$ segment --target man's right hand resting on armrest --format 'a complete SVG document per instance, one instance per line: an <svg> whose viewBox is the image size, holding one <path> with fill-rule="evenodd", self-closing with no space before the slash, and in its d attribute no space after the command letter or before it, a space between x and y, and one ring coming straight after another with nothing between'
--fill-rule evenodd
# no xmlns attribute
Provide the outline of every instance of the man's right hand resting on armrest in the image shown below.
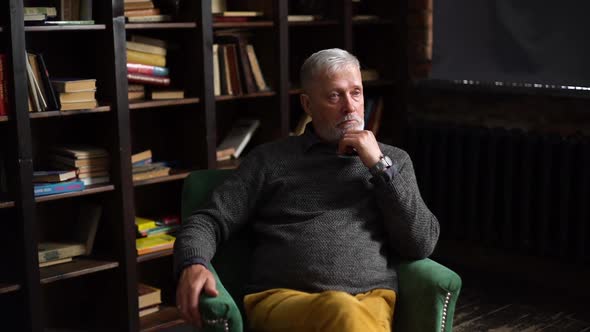
<svg viewBox="0 0 590 332"><path fill-rule="evenodd" d="M180 276L176 296L177 306L184 319L193 325L202 328L202 322L199 307L199 300L201 292L203 291L210 296L217 296L218 292L216 288L216 282L212 273L204 266L200 264L195 264L184 268Z"/></svg>

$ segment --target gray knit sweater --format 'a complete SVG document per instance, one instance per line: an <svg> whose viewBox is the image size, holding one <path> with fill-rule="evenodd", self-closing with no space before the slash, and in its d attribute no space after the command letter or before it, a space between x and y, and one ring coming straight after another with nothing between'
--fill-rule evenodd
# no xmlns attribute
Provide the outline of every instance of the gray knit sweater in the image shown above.
<svg viewBox="0 0 590 332"><path fill-rule="evenodd" d="M313 292L327 290L340 290L354 294L377 288L397 289L397 276L393 264L400 258L425 258L433 252L439 233L439 223L420 197L410 157L403 150L380 143L381 151L394 161L396 169L392 177L386 176L373 178L358 156L338 156L336 146L320 142L313 132L309 131L299 137L291 137L257 147L242 162L238 170L213 192L211 201L205 208L197 211L184 222L175 244L175 266L195 258L212 259L216 250L233 232L248 223L253 227L256 245L248 288L253 292L274 288L287 288Z"/></svg>

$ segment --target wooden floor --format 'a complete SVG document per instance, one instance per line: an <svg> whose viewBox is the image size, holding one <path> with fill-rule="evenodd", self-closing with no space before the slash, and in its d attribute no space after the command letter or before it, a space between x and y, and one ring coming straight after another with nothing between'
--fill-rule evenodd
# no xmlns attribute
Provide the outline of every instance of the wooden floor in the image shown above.
<svg viewBox="0 0 590 332"><path fill-rule="evenodd" d="M483 331L506 332L515 332L558 331L571 332L590 331L590 299L567 295L520 282L484 279L480 275L459 272L463 280L463 289L458 301L454 318L454 332L476 332Z"/></svg>

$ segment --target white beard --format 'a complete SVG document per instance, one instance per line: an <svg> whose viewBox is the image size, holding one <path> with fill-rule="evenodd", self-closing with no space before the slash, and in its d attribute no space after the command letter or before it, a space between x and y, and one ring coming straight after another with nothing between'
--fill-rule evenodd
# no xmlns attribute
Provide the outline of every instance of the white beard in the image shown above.
<svg viewBox="0 0 590 332"><path fill-rule="evenodd" d="M347 131L356 130L364 130L364 120L355 114L349 114L342 118L335 124L333 126L320 128L315 128L319 136L326 141L334 143L339 141ZM345 121L349 121L352 120L356 121L356 125L351 126L346 128L339 128L338 125Z"/></svg>

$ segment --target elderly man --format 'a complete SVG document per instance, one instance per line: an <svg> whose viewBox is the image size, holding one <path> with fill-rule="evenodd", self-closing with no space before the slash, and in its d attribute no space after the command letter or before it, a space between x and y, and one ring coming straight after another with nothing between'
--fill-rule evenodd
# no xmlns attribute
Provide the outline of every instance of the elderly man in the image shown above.
<svg viewBox="0 0 590 332"><path fill-rule="evenodd" d="M196 325L201 325L197 299L202 291L212 296L217 295L215 280L207 266L217 247L235 231L247 224L253 229L256 243L248 284L249 294L243 299L249 325L257 331L391 331L397 286L397 277L393 262L402 258L420 259L429 256L433 251L439 235L439 223L420 197L412 164L408 155L403 150L377 142L372 132L364 130L364 109L363 88L358 59L348 52L338 49L326 49L311 55L301 67L301 79L304 92L300 98L303 109L313 119L303 135L284 139L257 147L243 160L238 170L213 193L210 203L185 221L175 243L175 267L178 274L177 303L185 318Z"/></svg>

